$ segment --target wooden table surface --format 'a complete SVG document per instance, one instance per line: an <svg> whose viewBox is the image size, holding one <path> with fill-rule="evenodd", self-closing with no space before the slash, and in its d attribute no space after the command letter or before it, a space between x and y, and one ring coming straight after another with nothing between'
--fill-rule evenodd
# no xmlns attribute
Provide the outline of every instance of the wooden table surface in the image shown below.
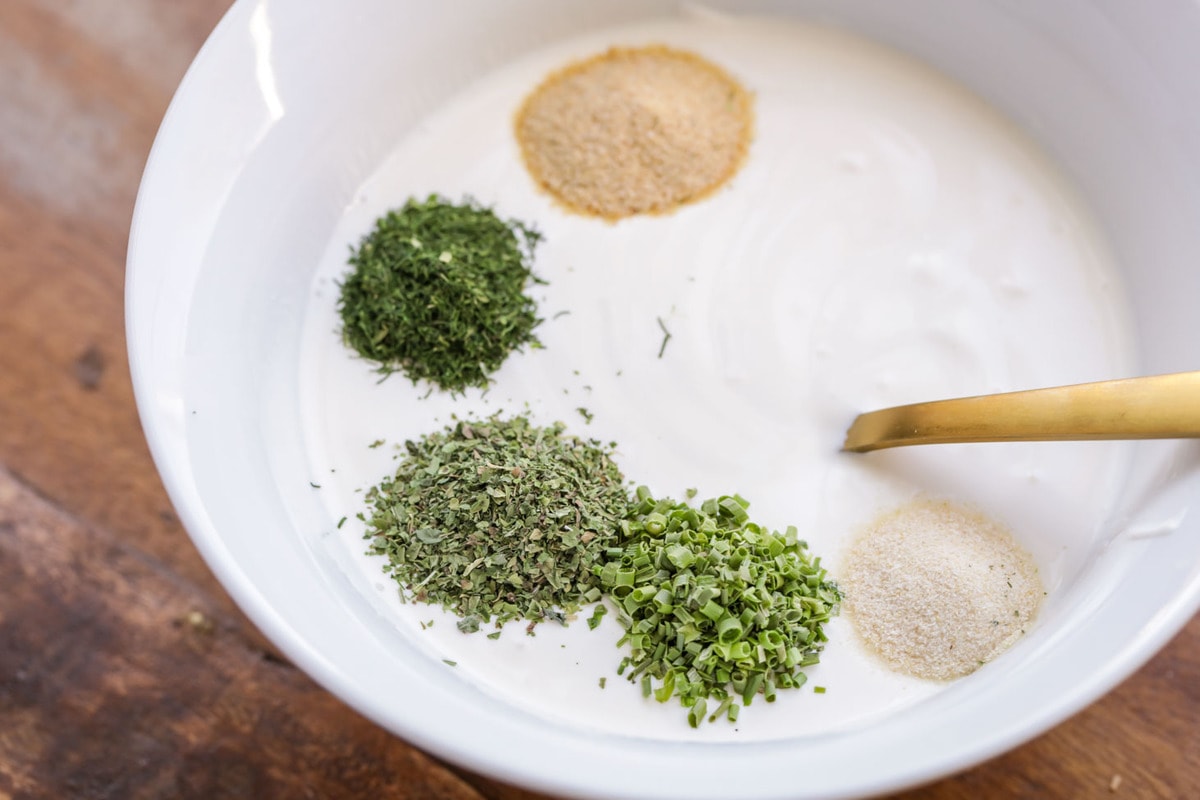
<svg viewBox="0 0 1200 800"><path fill-rule="evenodd" d="M428 756L357 715L279 656L236 608L207 569L174 515L147 452L132 397L123 328L123 272L130 218L143 164L174 87L230 0L0 0L0 798L292 797L467 798L534 798ZM1200 797L1200 618L1195 618L1166 649L1116 691L1056 729L990 763L903 796L910 798L1005 797Z"/></svg>

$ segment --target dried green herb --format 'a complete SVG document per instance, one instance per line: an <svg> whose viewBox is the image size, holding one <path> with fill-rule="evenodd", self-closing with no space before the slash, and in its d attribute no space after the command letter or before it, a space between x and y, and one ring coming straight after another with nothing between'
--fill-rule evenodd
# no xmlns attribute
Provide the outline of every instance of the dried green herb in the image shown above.
<svg viewBox="0 0 1200 800"><path fill-rule="evenodd" d="M537 428L524 415L505 419L494 416L480 421L461 421L406 445L406 452L395 474L367 492L372 509L365 536L370 541L369 552L388 557L384 570L400 583L404 598L439 604L461 616L458 629L472 633L491 618L498 625L518 617L535 623L546 618L566 622L566 615L602 597L596 566L617 539L618 525L629 509L629 496L609 445L565 435L562 423Z"/></svg>
<svg viewBox="0 0 1200 800"><path fill-rule="evenodd" d="M625 634L617 645L628 645L631 653L622 660L617 671L664 703L675 695L688 711L689 724L696 726L707 714L710 722L723 715L736 721L740 701L748 706L759 693L772 703L777 689L800 687L807 679L801 668L817 663L826 638L822 625L839 609L840 593L791 526L782 534L749 521L747 501L736 495L706 500L697 508L668 499L656 501L645 487L640 487L632 514L621 524L625 545L608 549L606 563L596 568L604 588L610 593ZM718 703L709 715L708 700Z"/></svg>
<svg viewBox="0 0 1200 800"><path fill-rule="evenodd" d="M587 622L589 629L594 629L599 626L603 617L607 614L607 607L602 604L597 604L592 615L588 618Z"/></svg>
<svg viewBox="0 0 1200 800"><path fill-rule="evenodd" d="M353 269L342 284L338 308L342 320L344 341L364 358L378 363L378 370L386 375L399 370L415 382L425 380L443 389L458 393L469 387L486 387L490 376L512 352L526 345L541 346L532 331L540 322L534 301L524 293L527 283L539 282L529 268L540 234L522 222L501 220L493 211L469 200L457 206L435 195L422 202L411 198L404 206L381 217L348 260Z"/></svg>
<svg viewBox="0 0 1200 800"><path fill-rule="evenodd" d="M671 338L671 334L661 317L657 317L657 322L660 329L663 333L663 338L661 342L657 358L662 359L667 344Z"/></svg>

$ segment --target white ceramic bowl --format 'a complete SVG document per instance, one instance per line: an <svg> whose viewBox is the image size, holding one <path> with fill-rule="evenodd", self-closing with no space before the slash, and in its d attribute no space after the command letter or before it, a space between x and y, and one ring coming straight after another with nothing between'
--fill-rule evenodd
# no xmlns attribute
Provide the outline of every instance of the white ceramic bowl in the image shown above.
<svg viewBox="0 0 1200 800"><path fill-rule="evenodd" d="M329 474L343 447L361 455L376 429L400 437L435 427L432 417L490 407L478 398L420 406L395 379L375 394L366 367L312 337L334 340L328 270L374 210L431 187L400 172L393 197L376 182L400 143L453 119L455 98L516 62L530 74L607 40L604 31L695 12L671 2L414 2L274 3L240 0L219 25L187 74L161 127L139 193L129 251L127 299L129 349L136 394L149 442L166 487L197 547L235 600L279 648L330 691L389 730L450 761L538 790L584 797L849 797L898 789L970 766L1033 737L1094 700L1140 666L1194 614L1200 602L1200 518L1189 511L1200 490L1200 452L1192 442L1130 445L1115 497L1092 500L1103 522L1056 572L1042 623L1004 658L940 693L862 722L811 730L799 716L740 742L725 734L614 732L573 711L570 685L562 703L487 686L487 653L471 643L462 670L450 670L364 573L335 525L355 482L388 462L347 456L354 478ZM819 21L904 51L970 88L1036 140L1090 205L1112 246L1132 318L1133 368L1144 374L1197 368L1200 236L1200 6L1190 0L1135 4L848 0L737 3L737 13ZM633 305L645 325L642 339L597 338L578 328L548 326L549 354L535 361L541 384L514 367L496 387L558 414L544 395L561 385L573 406L589 391L580 386L627 344L657 350L656 304ZM502 195L521 175L503 148L441 189L511 202L512 214L558 214L531 189ZM596 401L620 418L620 392L626 391L626 418L649 417L659 429L702 412L632 390L608 376L596 382ZM638 438L626 425L628 458L661 481L696 462L683 435ZM696 388L686 337L705 325L680 313L669 379ZM751 494L763 476L734 457L725 488ZM814 446L833 449L852 408L834 408ZM333 432L317 403L363 408ZM588 684L615 666L586 650ZM787 493L775 489L764 511L786 513ZM836 640L820 678L835 687ZM649 357L630 366L653 381L658 362ZM586 293L587 281L562 274L552 280ZM552 244L562 259L575 244L567 234ZM572 346L591 373L573 376ZM1061 332L1066 341L1092 335L1074 327ZM547 223L569 233L588 223ZM706 491L717 478L698 466ZM666 248L692 246L666 235Z"/></svg>

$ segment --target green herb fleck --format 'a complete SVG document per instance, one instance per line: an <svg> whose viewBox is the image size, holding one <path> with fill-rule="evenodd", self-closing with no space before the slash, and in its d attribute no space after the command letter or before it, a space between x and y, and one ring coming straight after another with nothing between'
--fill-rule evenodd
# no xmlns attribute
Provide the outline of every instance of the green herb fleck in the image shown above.
<svg viewBox="0 0 1200 800"><path fill-rule="evenodd" d="M670 333L661 317L657 317L657 322L664 335L658 353L658 358L661 359L665 350L667 344L671 337L671 333Z"/></svg>
<svg viewBox="0 0 1200 800"><path fill-rule="evenodd" d="M344 516L339 519L337 525L337 529L341 529L346 521L348 517Z"/></svg>
<svg viewBox="0 0 1200 800"><path fill-rule="evenodd" d="M377 439L368 445L369 449L375 449L385 444L385 439Z"/></svg>
<svg viewBox="0 0 1200 800"><path fill-rule="evenodd" d="M315 483L310 481L309 483L310 487L315 489L319 489L321 488L320 484Z"/></svg>
<svg viewBox="0 0 1200 800"><path fill-rule="evenodd" d="M814 686L812 691L816 694L825 694L827 690L825 686Z"/></svg>
<svg viewBox="0 0 1200 800"><path fill-rule="evenodd" d="M537 428L524 415L505 420L495 416L483 420L463 421L405 445L406 453L395 474L367 492L372 511L367 527L368 552L388 558L384 571L400 583L405 599L438 604L460 616L459 629L471 633L486 621L529 620L527 631L532 636L534 624L547 618L566 623L566 615L601 598L600 578L595 570L608 548L618 544L619 521L627 514L629 498L609 447L567 435L562 423Z"/></svg>
<svg viewBox="0 0 1200 800"><path fill-rule="evenodd" d="M597 605L591 616L588 618L587 623L588 627L593 630L600 625L602 619L607 613L607 607L602 603Z"/></svg>
<svg viewBox="0 0 1200 800"><path fill-rule="evenodd" d="M522 222L501 220L493 211L468 200L457 206L435 195L422 202L411 198L402 208L386 213L348 258L353 269L342 284L338 308L343 323L343 341L364 358L377 363L384 376L400 370L414 382L424 380L456 394L470 387L487 388L489 377L511 353L525 345L541 346L532 331L540 322L534 301L524 293L527 282L539 282L528 267L541 234Z"/></svg>
<svg viewBox="0 0 1200 800"><path fill-rule="evenodd" d="M602 676L599 679L599 689L606 689L606 677Z"/></svg>
<svg viewBox="0 0 1200 800"><path fill-rule="evenodd" d="M655 500L646 487L638 487L636 505L622 527L625 545L607 550L606 563L596 568L603 587L611 593L619 622L626 631L619 644L630 648L616 670L631 681L654 680L653 696L661 703L678 696L693 727L708 715L707 700L718 703L710 718L737 719L738 700L747 705L759 694L772 703L778 689L797 688L807 680L801 669L817 663L826 638L822 625L838 610L841 594L791 526L782 534L750 522L747 501L736 495L712 498L695 507L668 499Z"/></svg>
<svg viewBox="0 0 1200 800"><path fill-rule="evenodd" d="M594 417L594 416L586 407L580 407L575 410L584 418L585 424L590 424Z"/></svg>
<svg viewBox="0 0 1200 800"><path fill-rule="evenodd" d="M453 660L447 659L442 659L444 663L452 667L456 667L457 666L457 662Z"/></svg>

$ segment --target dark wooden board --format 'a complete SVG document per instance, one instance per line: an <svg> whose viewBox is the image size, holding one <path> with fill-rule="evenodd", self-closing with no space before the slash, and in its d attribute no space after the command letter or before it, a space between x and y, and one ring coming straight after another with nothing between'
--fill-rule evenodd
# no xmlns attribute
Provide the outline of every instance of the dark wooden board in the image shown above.
<svg viewBox="0 0 1200 800"><path fill-rule="evenodd" d="M141 170L170 93L229 1L3 0L0 11L0 798L316 797L531 799L535 796L437 761L358 716L281 658L242 616L211 575L178 523L155 473L137 419L126 363L122 305L126 238ZM1200 797L1200 619L1196 619L1153 661L1109 696L1040 738L980 767L902 796L909 798L1008 797Z"/></svg>

